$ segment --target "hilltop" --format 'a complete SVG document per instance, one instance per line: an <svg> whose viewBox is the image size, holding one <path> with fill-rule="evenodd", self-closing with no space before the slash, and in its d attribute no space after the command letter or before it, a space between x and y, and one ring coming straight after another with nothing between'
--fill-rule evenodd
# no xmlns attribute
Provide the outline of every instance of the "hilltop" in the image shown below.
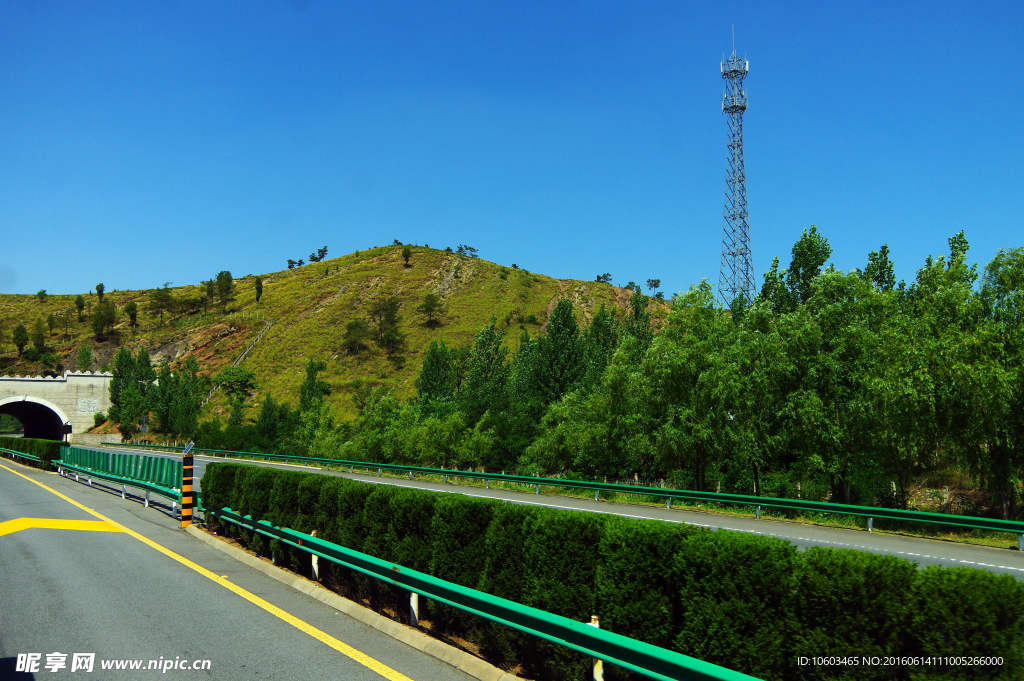
<svg viewBox="0 0 1024 681"><path fill-rule="evenodd" d="M494 316L512 353L524 329L534 336L542 333L548 316L560 297L570 298L583 326L602 304L624 312L633 292L604 283L561 279L425 246L410 246L412 253L407 266L400 246L384 246L292 269L259 275L264 285L261 300L256 303L256 275L234 278L235 298L224 309L215 301L204 307L203 287L194 285L171 288L177 312L165 312L162 321L150 305L156 290L106 292L104 298L113 301L118 314L113 330L100 341L94 336L87 313L99 303L96 292L82 293L88 303L83 322L79 322L74 303L76 295L0 295L0 318L5 330L0 342L0 373L28 375L64 369L99 369L110 365L119 346L146 347L154 362L167 361L177 364L194 355L203 373L211 376L230 364L265 327L266 320L273 323L241 364L255 373L260 387L252 404L257 406L267 393L294 404L309 358L328 362L321 376L333 386L328 405L343 419L356 413L351 394L362 385L391 387L399 398L412 396L425 353L432 340L444 341L451 347L465 346ZM405 336L404 347L390 354L373 342L356 354L342 347L347 323L367 319L371 302L392 295L400 302L398 328ZM11 339L13 327L22 322L31 333L35 318L45 319L52 313L57 323L52 334L47 330L47 350L60 364L20 361ZM429 292L437 294L443 304L435 326L416 310ZM76 355L83 345L91 348L94 362L88 367L76 367ZM204 420L224 412L224 405L215 398L203 413ZM124 309L131 301L138 305L137 328L132 329ZM651 306L656 321L666 313L665 306Z"/></svg>

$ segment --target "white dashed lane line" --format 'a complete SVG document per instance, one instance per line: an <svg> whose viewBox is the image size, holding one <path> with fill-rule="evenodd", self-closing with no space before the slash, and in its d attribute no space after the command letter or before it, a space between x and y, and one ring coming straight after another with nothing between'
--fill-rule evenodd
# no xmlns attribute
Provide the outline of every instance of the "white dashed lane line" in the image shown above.
<svg viewBox="0 0 1024 681"><path fill-rule="evenodd" d="M882 554L895 554L932 559L946 562L1024 572L1024 568L989 564L972 561L900 551L895 552L868 546L825 540L800 537L788 537L758 531L729 528L720 528L727 530L767 536L775 536L779 538L842 547L859 549ZM643 519L656 519L651 517L605 511L584 509L547 503L504 499L503 501L521 504L607 514ZM663 521L716 529L721 527L715 525L665 519L657 519ZM449 493L462 494L466 496L490 499L494 497L453 490ZM218 457L195 456L195 459L214 462L231 460ZM275 462L270 465L278 466L311 469L307 465L285 464ZM403 485L404 487L434 491L440 491L433 488L419 487L415 485ZM393 484L388 481L364 480L373 484Z"/></svg>

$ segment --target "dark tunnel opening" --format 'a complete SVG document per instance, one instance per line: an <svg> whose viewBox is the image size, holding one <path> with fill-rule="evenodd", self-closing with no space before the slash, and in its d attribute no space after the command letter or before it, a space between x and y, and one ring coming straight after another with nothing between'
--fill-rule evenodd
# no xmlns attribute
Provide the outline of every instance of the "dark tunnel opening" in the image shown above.
<svg viewBox="0 0 1024 681"><path fill-rule="evenodd" d="M7 414L18 420L24 428L24 438L30 438L56 440L64 440L63 422L60 416L50 408L34 402L24 401L17 401L0 406L0 414Z"/></svg>

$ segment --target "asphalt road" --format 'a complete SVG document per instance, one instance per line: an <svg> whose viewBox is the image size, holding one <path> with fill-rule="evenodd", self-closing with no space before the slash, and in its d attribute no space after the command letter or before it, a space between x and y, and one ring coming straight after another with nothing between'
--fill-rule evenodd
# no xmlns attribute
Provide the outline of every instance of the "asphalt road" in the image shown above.
<svg viewBox="0 0 1024 681"><path fill-rule="evenodd" d="M4 460L0 465L0 679L62 678L85 670L71 671L75 653L94 653L92 678L170 679L239 679L376 681L382 679L464 681L471 677L247 566L186 534L165 506L146 508L136 499L121 499L119 494ZM40 654L38 672L27 674L14 672L18 654ZM104 661L141 660L142 670L103 670ZM210 661L207 669L163 669L164 661ZM64 668L52 673L45 667L51 653L65 654ZM162 665L159 671L146 669L152 659Z"/></svg>
<svg viewBox="0 0 1024 681"><path fill-rule="evenodd" d="M921 565L968 566L1011 575L1024 581L1024 553L1013 549L998 548L879 532L834 528L765 518L760 520L688 509L677 509L582 499L543 493L539 494L450 484L430 483L421 480L364 475L285 464L245 462L259 465L337 475L376 484L388 484L419 488L444 493L459 493L477 497L500 499L514 503L537 504L552 507L692 524L700 526L770 535L785 539L802 548L817 546L858 549L880 554L892 554L914 561ZM194 456L195 475L200 479L208 462L222 462L226 459L204 456ZM133 450L147 455L181 457L147 450ZM105 451L125 453L128 448L109 448Z"/></svg>

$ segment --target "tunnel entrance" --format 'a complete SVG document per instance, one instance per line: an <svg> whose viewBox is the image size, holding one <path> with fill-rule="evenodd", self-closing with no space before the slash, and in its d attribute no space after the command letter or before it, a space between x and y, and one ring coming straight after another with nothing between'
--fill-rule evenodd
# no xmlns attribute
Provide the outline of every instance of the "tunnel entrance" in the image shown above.
<svg viewBox="0 0 1024 681"><path fill-rule="evenodd" d="M18 420L24 428L23 437L28 438L55 440L59 441L64 439L64 418L53 409L30 398L0 404L0 414L6 414Z"/></svg>

